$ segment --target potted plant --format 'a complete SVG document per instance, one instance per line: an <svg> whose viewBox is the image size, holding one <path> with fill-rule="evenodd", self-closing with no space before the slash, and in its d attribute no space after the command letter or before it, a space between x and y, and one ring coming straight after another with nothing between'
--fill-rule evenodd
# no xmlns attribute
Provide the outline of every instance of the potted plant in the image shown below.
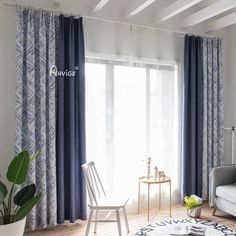
<svg viewBox="0 0 236 236"><path fill-rule="evenodd" d="M22 151L12 160L8 168L6 176L8 182L9 180L11 187L9 192L5 184L0 181L0 235L13 236L23 236L25 227L26 217L32 209L39 201L41 197L41 193L36 193L36 188L35 184L26 185L14 195L16 185L21 185L25 184L31 162L35 160L36 154L30 157L28 151Z"/></svg>
<svg viewBox="0 0 236 236"><path fill-rule="evenodd" d="M187 210L187 214L191 217L195 218L199 218L201 215L202 205L202 201L203 203L202 199L195 195L190 195L192 196L185 196L184 200L186 204Z"/></svg>

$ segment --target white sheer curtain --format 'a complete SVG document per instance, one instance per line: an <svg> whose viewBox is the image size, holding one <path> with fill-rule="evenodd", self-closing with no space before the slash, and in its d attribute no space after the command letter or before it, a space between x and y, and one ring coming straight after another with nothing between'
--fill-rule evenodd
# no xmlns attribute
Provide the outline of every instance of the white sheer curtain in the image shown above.
<svg viewBox="0 0 236 236"><path fill-rule="evenodd" d="M145 161L149 156L153 159L152 166L152 171L155 165L173 179L173 193L174 201L178 201L179 195L179 177L181 173L179 168L180 160L180 126L179 109L180 105L177 67L169 67L157 69L147 66L138 67L119 65L115 63L103 64L87 63L86 68L86 85L87 155L88 161L93 160L96 164L107 191L113 194L121 194L129 196L130 200L128 206L128 211L137 211L137 203L138 177L146 174ZM165 202L168 197L168 189L163 188L163 201ZM142 200L145 207L144 199L147 191L143 186L143 191ZM152 198L154 199L157 189L152 189ZM155 207L157 201L153 201L152 207Z"/></svg>
<svg viewBox="0 0 236 236"><path fill-rule="evenodd" d="M101 178L106 182L107 177L106 172L103 170L106 165L106 135L105 131L106 127L105 122L106 113L105 102L105 65L97 64L86 64L86 135L87 141L86 145L87 159L89 161L95 161L97 167L100 171Z"/></svg>
<svg viewBox="0 0 236 236"><path fill-rule="evenodd" d="M150 73L150 155L152 158L154 163L158 168L160 170L164 170L167 175L172 179L173 199L174 203L179 201L180 188L181 164L180 131L181 133L180 124L181 123L179 110L180 94L178 90L179 85L178 84L177 70L151 70ZM168 188L164 192L164 202L168 195ZM164 188L169 186L162 185Z"/></svg>
<svg viewBox="0 0 236 236"><path fill-rule="evenodd" d="M130 197L128 210L134 210L137 193L137 179L142 173L140 168L143 160L147 157L146 150L146 72L144 68L129 67L123 66L115 66L114 75L114 106L114 124L115 128L114 137L114 164L115 168L114 172L115 180L114 185L117 193L123 193Z"/></svg>

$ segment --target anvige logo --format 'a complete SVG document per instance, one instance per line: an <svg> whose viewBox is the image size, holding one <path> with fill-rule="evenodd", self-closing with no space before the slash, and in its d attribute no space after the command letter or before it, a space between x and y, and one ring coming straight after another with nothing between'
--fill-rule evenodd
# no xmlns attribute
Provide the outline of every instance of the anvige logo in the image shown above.
<svg viewBox="0 0 236 236"><path fill-rule="evenodd" d="M58 71L57 67L58 66L54 65L50 68L49 76L50 74L50 78L52 76L62 76L71 77L75 77L77 71L79 71L79 66L75 66L75 70L71 71L72 70L67 70L67 69L64 71Z"/></svg>

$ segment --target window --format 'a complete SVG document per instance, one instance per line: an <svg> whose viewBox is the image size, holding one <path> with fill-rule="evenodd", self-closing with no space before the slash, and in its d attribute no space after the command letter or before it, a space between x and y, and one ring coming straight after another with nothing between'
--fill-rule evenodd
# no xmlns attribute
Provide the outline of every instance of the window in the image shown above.
<svg viewBox="0 0 236 236"><path fill-rule="evenodd" d="M128 208L131 211L136 211L138 177L146 174L145 167L145 161L149 156L153 159L152 170L156 165L159 170L164 170L173 180L173 186L177 194L179 192L179 173L180 145L179 92L179 88L177 72L177 67L170 66L160 67L160 68L148 65L134 66L122 65L119 63L108 63L104 60L99 63L86 63L86 105L87 157L88 161L94 160L108 192L123 194L130 197ZM164 190L164 200L168 192ZM179 195L175 194L177 201ZM156 204L155 200L152 204Z"/></svg>
<svg viewBox="0 0 236 236"><path fill-rule="evenodd" d="M106 135L105 131L106 127L105 122L106 124L105 115L106 110L105 105L105 65L95 64L86 64L86 132L87 140L86 145L87 159L96 161L96 165L102 165L97 168L101 169L106 160L105 161L106 155ZM107 176L102 176L103 180Z"/></svg>

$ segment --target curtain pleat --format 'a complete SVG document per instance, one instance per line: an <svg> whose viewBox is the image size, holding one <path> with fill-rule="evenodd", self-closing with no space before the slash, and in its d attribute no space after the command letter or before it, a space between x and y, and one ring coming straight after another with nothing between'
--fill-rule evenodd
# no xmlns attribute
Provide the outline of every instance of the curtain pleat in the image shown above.
<svg viewBox="0 0 236 236"><path fill-rule="evenodd" d="M209 102L208 96L209 98L209 93L203 92L203 113L204 115L202 117L203 123L203 127L205 127L205 129L203 129L203 151L202 160L204 164L203 163L202 172L202 179L204 180L208 180L208 168L209 164L208 162L209 148L210 148L209 144L208 135L209 131L209 127L211 123L211 121L208 121L208 115L207 115L209 108ZM209 89L209 85L210 81L207 80L203 80L203 91L208 91ZM208 63L208 59L207 52L206 50L203 54L203 61L206 65ZM205 65L203 68L203 77L207 78L208 70L208 69ZM203 39L203 48L207 48L207 38ZM205 192L208 190L203 188L203 192Z"/></svg>
<svg viewBox="0 0 236 236"><path fill-rule="evenodd" d="M28 178L28 183L36 183L37 191L42 193L42 197L40 203L32 210L27 219L27 225L29 229L34 229L38 227L46 227L56 225L57 221L56 176L56 155L55 144L56 140L55 133L56 124L55 103L55 98L56 85L55 76L49 76L49 68L55 64L56 52L55 44L56 36L55 27L57 18L51 13L40 11L36 11L21 7L17 7L17 22L16 45L16 118L15 149L17 153L24 149L28 150L30 154L38 153L38 157L30 166Z"/></svg>

